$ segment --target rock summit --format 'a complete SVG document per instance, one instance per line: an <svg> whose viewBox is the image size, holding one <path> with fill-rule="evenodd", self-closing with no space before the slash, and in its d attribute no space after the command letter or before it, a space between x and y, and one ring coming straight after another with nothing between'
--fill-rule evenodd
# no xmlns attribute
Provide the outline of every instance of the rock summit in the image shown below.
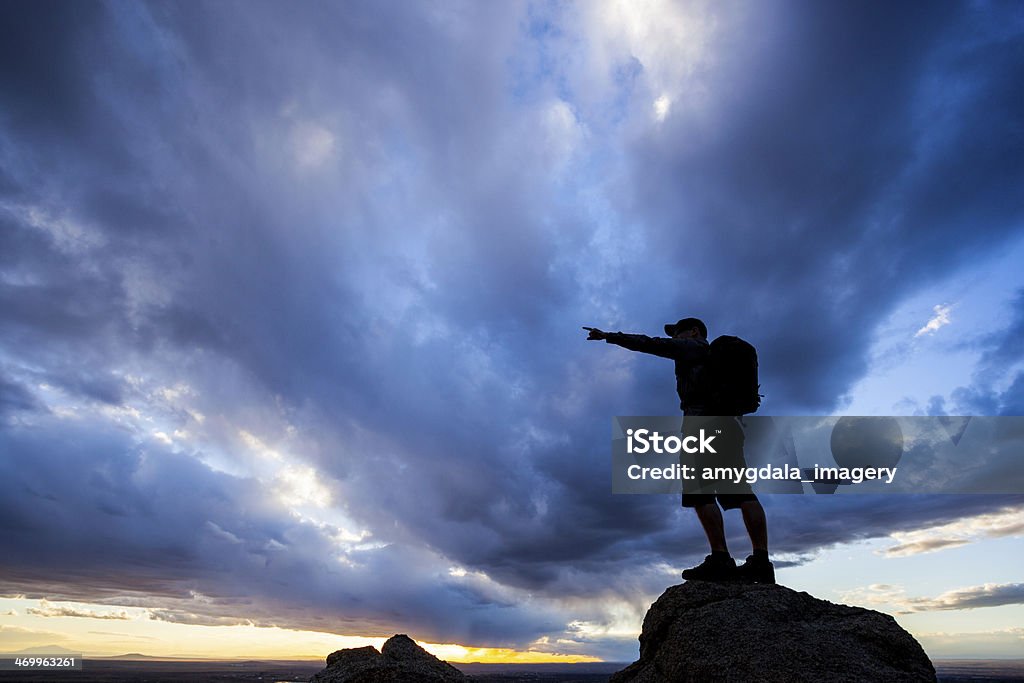
<svg viewBox="0 0 1024 683"><path fill-rule="evenodd" d="M755 681L795 683L799 682L936 681L935 669L919 643L890 616L871 610L832 603L779 585L714 583L694 581L670 587L648 610L641 629L639 660L613 675L609 683L661 683Z"/></svg>
<svg viewBox="0 0 1024 683"><path fill-rule="evenodd" d="M456 668L427 652L406 635L398 634L386 640L380 651L371 646L338 650L327 657L327 667L311 678L311 683L466 683L469 679Z"/></svg>

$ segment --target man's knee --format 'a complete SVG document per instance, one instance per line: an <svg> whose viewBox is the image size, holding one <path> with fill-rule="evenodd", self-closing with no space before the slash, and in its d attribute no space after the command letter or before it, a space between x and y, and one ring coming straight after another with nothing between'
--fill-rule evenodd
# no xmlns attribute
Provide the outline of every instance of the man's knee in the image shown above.
<svg viewBox="0 0 1024 683"><path fill-rule="evenodd" d="M747 500L740 502L739 506L742 511L759 511L763 512L763 507L759 500L755 498L756 499L751 500Z"/></svg>
<svg viewBox="0 0 1024 683"><path fill-rule="evenodd" d="M730 493L718 496L718 502L724 510L740 509L745 515L747 510L755 510L760 508L760 504L755 494L751 493ZM746 507L752 504L757 507Z"/></svg>

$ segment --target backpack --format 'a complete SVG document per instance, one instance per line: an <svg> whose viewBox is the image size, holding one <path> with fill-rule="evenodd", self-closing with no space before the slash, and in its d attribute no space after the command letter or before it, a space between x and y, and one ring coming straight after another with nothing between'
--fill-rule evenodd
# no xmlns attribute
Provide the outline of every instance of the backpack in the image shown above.
<svg viewBox="0 0 1024 683"><path fill-rule="evenodd" d="M703 379L709 399L709 406L715 414L726 415L742 415L756 412L761 402L760 386L758 382L758 364L756 350L751 344L736 336L722 335L710 343L709 359L705 367Z"/></svg>

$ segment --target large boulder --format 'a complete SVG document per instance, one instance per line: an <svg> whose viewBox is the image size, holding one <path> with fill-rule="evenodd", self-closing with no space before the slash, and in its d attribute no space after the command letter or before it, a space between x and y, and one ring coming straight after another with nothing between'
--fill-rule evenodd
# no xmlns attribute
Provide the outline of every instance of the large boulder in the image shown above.
<svg viewBox="0 0 1024 683"><path fill-rule="evenodd" d="M648 609L640 637L640 660L613 675L609 683L649 683L759 681L792 683L797 682L936 681L935 669L918 642L888 615L862 608L836 604L780 586L712 583L693 581L671 587Z"/></svg>
<svg viewBox="0 0 1024 683"><path fill-rule="evenodd" d="M310 683L464 683L469 680L456 668L427 652L406 635L398 634L387 640L380 651L371 646L343 649L335 652L327 657L327 667L312 678Z"/></svg>

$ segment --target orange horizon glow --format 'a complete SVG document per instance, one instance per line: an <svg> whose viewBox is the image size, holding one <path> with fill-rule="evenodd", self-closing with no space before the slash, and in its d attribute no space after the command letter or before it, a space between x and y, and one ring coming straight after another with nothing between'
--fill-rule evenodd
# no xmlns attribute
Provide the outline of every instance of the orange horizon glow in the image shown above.
<svg viewBox="0 0 1024 683"><path fill-rule="evenodd" d="M502 648L476 648L454 644L433 644L416 641L418 645L439 658L452 663L524 664L559 663L565 664L603 662L600 658L591 656L562 654L529 650L524 651Z"/></svg>
<svg viewBox="0 0 1024 683"><path fill-rule="evenodd" d="M144 608L113 608L109 605L19 598L0 598L0 651L13 653L31 650L39 654L76 653L88 658L106 658L137 654L149 659L224 661L247 659L285 661L324 661L329 654L341 649L371 646L380 649L388 637L348 636L320 632L248 625L204 625L173 623L151 619ZM599 657L526 649L492 648L454 643L430 643L414 639L421 647L441 659L455 663L525 664L601 662Z"/></svg>

